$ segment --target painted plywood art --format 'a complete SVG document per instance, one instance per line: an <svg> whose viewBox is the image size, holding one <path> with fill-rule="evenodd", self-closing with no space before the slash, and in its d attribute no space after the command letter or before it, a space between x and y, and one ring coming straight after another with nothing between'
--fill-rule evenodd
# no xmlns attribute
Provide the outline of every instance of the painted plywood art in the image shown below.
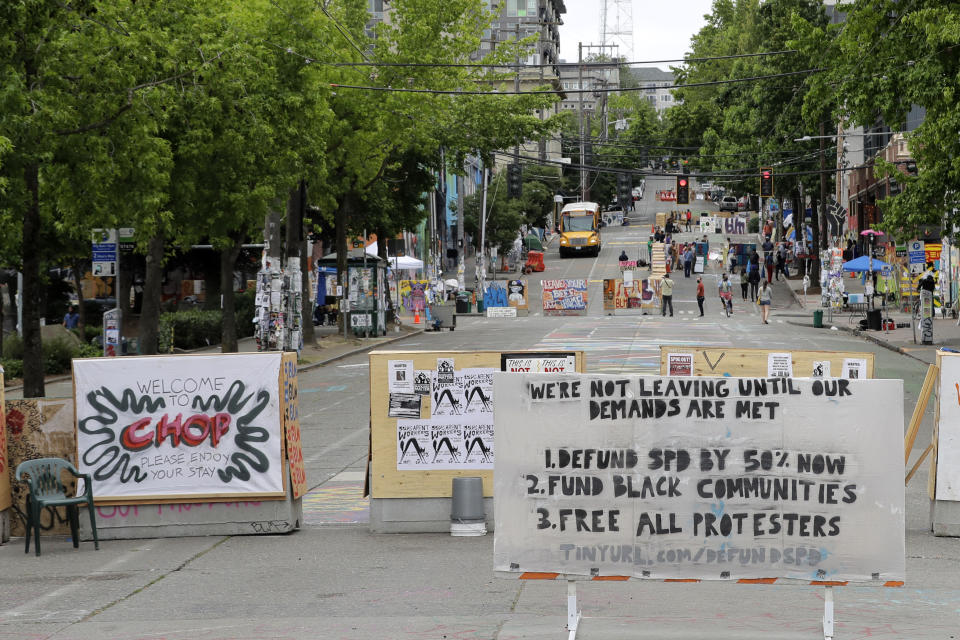
<svg viewBox="0 0 960 640"><path fill-rule="evenodd" d="M28 489L26 484L14 481L15 468L23 461L45 457L63 458L76 465L76 443L73 419L73 401L69 399L29 399L25 400L11 400L6 403L6 434L8 450L8 478L12 485L12 505L14 516L11 522L11 536L24 536L25 506ZM47 508L41 515L41 530L47 533L69 534L69 526L64 508ZM68 473L64 477L68 492L76 491L76 483Z"/></svg>
<svg viewBox="0 0 960 640"><path fill-rule="evenodd" d="M7 509L12 505L11 494L11 479L8 462L6 439L4 392L4 374L2 366L0 366L0 512Z"/></svg>
<svg viewBox="0 0 960 640"><path fill-rule="evenodd" d="M399 295L402 308L408 313L423 312L426 306L426 296L429 285L429 281L425 280L401 280L399 283Z"/></svg>

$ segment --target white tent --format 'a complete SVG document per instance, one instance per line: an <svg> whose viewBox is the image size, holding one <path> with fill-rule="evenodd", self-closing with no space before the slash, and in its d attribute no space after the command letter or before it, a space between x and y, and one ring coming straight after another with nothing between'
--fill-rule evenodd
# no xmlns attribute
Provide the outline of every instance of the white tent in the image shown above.
<svg viewBox="0 0 960 640"><path fill-rule="evenodd" d="M397 257L391 257L388 259L391 267L395 269L402 270L406 269L415 270L423 269L424 265L423 261L409 256L401 256Z"/></svg>

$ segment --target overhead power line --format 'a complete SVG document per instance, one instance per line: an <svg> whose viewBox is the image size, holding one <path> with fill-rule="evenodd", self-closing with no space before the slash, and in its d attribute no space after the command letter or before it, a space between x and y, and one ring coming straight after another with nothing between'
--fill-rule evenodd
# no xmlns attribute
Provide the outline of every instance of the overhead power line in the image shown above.
<svg viewBox="0 0 960 640"><path fill-rule="evenodd" d="M328 66L341 67L374 67L449 68L491 68L528 69L551 68L557 66L578 66L593 67L626 66L680 62L684 63L778 55L796 53L796 49L774 51L692 58L654 60L634 61L624 61L612 60L608 61L543 63L539 64L494 63L428 63L406 62L324 62L315 60L311 61Z"/></svg>
<svg viewBox="0 0 960 640"><path fill-rule="evenodd" d="M449 90L385 87L362 85L351 85L330 83L329 87L334 88L385 92L447 95L474 95L497 96L530 95L580 94L587 93L615 93L641 91L646 91L647 87L611 88L579 89L556 89L509 91ZM658 86L657 89L676 89L711 86L749 82L790 76L819 73L825 71L825 68L813 68L798 71L723 80L671 85L667 86Z"/></svg>

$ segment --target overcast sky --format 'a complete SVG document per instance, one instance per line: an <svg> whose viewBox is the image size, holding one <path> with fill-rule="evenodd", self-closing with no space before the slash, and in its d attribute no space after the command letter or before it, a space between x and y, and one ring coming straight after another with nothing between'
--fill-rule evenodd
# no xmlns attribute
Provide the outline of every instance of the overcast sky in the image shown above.
<svg viewBox="0 0 960 640"><path fill-rule="evenodd" d="M712 0L632 0L633 34L633 52L620 51L620 55L629 56L629 60L681 59L689 49L690 39L705 23L703 16L711 11ZM579 42L586 44L601 44L600 24L604 0L565 0L567 11L562 17L564 25L560 27L560 56L568 62L577 60ZM664 70L669 70L669 62L647 66L657 66ZM610 1L610 18L611 22L615 5Z"/></svg>

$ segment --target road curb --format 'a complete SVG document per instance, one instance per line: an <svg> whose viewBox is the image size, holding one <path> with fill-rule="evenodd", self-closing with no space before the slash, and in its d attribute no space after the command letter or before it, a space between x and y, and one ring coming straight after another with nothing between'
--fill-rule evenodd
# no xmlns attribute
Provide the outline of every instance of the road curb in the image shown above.
<svg viewBox="0 0 960 640"><path fill-rule="evenodd" d="M355 355L369 351L381 346L390 344L424 333L425 329L419 329L412 332L373 344L367 345L363 345L351 350L323 360L302 365L298 365L298 371L305 371L321 367L326 365L346 358Z"/></svg>
<svg viewBox="0 0 960 640"><path fill-rule="evenodd" d="M901 347L898 347L876 337L861 331L862 330L833 325L840 331L848 333L894 352L904 355L918 361L925 365L931 364ZM786 320L786 323L796 326L810 328L815 328L810 324ZM829 328L825 327L823 329L829 331Z"/></svg>

